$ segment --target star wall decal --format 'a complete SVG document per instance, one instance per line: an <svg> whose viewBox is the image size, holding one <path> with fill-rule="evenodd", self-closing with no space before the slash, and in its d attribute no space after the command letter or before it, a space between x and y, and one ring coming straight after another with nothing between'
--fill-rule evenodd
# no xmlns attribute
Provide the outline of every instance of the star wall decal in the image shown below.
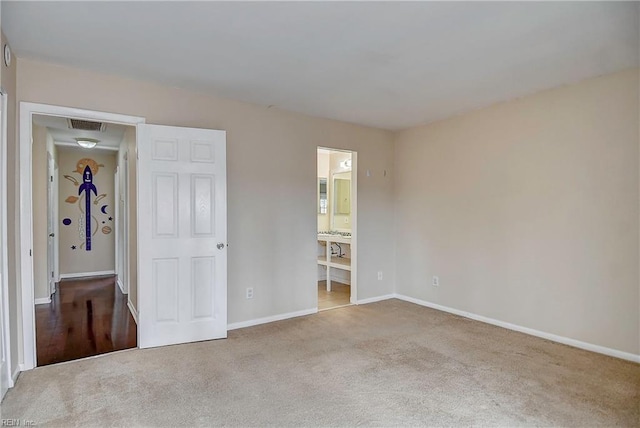
<svg viewBox="0 0 640 428"><path fill-rule="evenodd" d="M109 217L108 220L111 221L114 219L111 217Z"/></svg>
<svg viewBox="0 0 640 428"><path fill-rule="evenodd" d="M77 247L74 245L72 245L71 248L72 250L76 250Z"/></svg>

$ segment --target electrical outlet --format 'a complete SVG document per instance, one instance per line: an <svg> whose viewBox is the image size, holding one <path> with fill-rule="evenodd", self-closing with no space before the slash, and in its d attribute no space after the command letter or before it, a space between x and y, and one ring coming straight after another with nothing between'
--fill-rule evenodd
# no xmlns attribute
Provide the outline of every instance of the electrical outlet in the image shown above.
<svg viewBox="0 0 640 428"><path fill-rule="evenodd" d="M254 291L252 287L246 289L246 299L252 299L254 295Z"/></svg>
<svg viewBox="0 0 640 428"><path fill-rule="evenodd" d="M383 280L383 273L382 271L378 271L377 274L378 281L379 280Z"/></svg>
<svg viewBox="0 0 640 428"><path fill-rule="evenodd" d="M437 276L433 276L432 279L432 284L433 286L437 286L441 285L439 283L439 277Z"/></svg>

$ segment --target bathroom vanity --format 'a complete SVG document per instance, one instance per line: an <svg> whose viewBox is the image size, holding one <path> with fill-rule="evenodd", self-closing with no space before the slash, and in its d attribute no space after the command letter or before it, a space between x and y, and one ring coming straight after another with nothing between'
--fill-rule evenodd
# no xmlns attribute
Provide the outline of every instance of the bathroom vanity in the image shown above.
<svg viewBox="0 0 640 428"><path fill-rule="evenodd" d="M327 291L331 291L331 269L339 269L351 272L351 235L348 233L332 232L320 232L317 237L318 241L318 257L317 261L318 265L326 266L327 276L326 285ZM333 251L332 247L338 251L338 255Z"/></svg>

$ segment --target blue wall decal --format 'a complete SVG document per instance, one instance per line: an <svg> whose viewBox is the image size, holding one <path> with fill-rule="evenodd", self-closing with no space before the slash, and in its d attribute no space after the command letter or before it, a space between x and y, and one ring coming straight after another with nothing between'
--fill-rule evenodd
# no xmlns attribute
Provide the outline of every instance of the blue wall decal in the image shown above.
<svg viewBox="0 0 640 428"><path fill-rule="evenodd" d="M86 251L91 251L91 208L90 199L92 190L97 197L97 190L93 182L93 174L89 165L87 165L84 170L83 175L83 183L78 190L78 194L81 195L84 191L85 195L85 243L86 243L85 247Z"/></svg>
<svg viewBox="0 0 640 428"><path fill-rule="evenodd" d="M96 247L98 241L102 242L102 237L95 241L97 235L108 235L112 228L105 225L114 220L108 213L109 205L104 203L108 195L104 193L98 193L96 175L103 165L90 158L81 158L75 165L75 170L71 171L71 175L63 176L75 186L78 186L77 197L74 193L65 199L66 203L77 205L79 212L76 220L69 217L63 218L62 223L66 226L73 225L78 231L78 242L70 249L90 251ZM77 173L81 174L79 178L73 177ZM95 206L92 213L91 206Z"/></svg>

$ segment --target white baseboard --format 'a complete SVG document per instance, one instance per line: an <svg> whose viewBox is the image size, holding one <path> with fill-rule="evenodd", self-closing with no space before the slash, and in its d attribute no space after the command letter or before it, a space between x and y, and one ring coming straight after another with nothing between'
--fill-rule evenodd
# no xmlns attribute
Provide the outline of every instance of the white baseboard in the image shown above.
<svg viewBox="0 0 640 428"><path fill-rule="evenodd" d="M360 305L363 304L367 304L391 299L396 297L396 295L394 294L388 294L386 295L378 296L370 298L357 300L356 304Z"/></svg>
<svg viewBox="0 0 640 428"><path fill-rule="evenodd" d="M47 298L36 298L34 301L35 305L47 304L51 303L51 298L49 297Z"/></svg>
<svg viewBox="0 0 640 428"><path fill-rule="evenodd" d="M136 324L137 326L138 324L138 315L137 311L129 299L127 302L127 305L134 320Z"/></svg>
<svg viewBox="0 0 640 428"><path fill-rule="evenodd" d="M124 286L119 277L117 280L118 287L119 285L120 290L123 294L127 295L128 293L124 291Z"/></svg>
<svg viewBox="0 0 640 428"><path fill-rule="evenodd" d="M114 275L116 271L112 270L108 270L106 271L83 272L79 273L70 273L60 274L60 279L71 279L85 277L94 277L99 276Z"/></svg>
<svg viewBox="0 0 640 428"><path fill-rule="evenodd" d="M577 340L509 323L441 305L399 294L395 294L395 298L423 306L457 315L474 320L527 334L574 347L618 358L639 363L640 363L640 355L638 355Z"/></svg>
<svg viewBox="0 0 640 428"><path fill-rule="evenodd" d="M11 379L12 385L9 386L11 387L15 386L16 383L19 376L22 371L24 371L24 368L22 364L18 364L13 374Z"/></svg>
<svg viewBox="0 0 640 428"><path fill-rule="evenodd" d="M291 318L309 315L314 314L318 312L318 308L312 308L304 310L293 312L267 317L245 321L228 324L227 330L232 330L249 327L272 322L279 321Z"/></svg>

